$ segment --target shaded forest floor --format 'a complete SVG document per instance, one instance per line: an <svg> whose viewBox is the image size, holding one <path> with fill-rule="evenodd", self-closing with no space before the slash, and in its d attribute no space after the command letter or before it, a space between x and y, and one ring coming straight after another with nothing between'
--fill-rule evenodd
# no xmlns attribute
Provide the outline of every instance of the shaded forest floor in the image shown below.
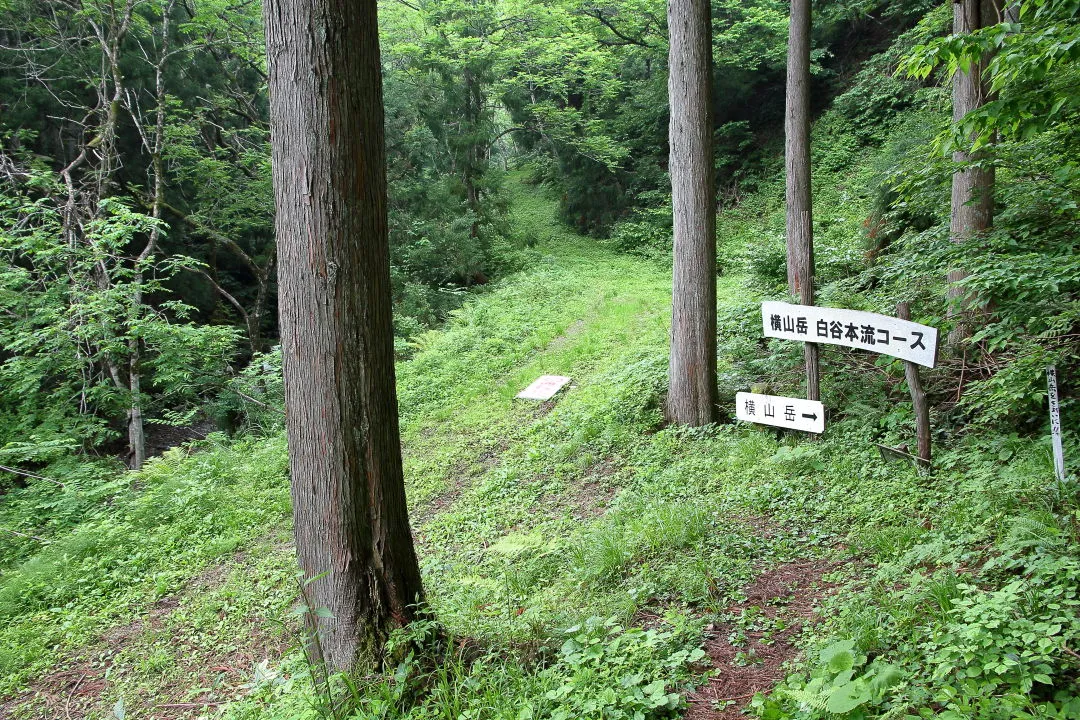
<svg viewBox="0 0 1080 720"><path fill-rule="evenodd" d="M519 183L512 187L512 222L534 244L529 267L467 303L444 328L416 338L416 355L399 366L399 389L410 509L429 602L453 639L433 667L410 657L394 675L362 678L355 717L509 717L660 716L730 717L788 673L786 664L822 630L885 648L897 624L917 635L920 617L941 620L971 553L956 552L982 541L952 532L965 518L946 515L986 489L945 479L934 488L909 467L883 465L861 430L838 425L829 440L811 445L757 429L724 425L701 431L663 428L659 402L665 382L671 272L663 265L617 253L564 229L544 192ZM214 435L193 451L173 450L112 490L110 516L79 527L0 579L0 718L286 718L319 717L291 609L297 599L283 439L279 436L230 442ZM544 373L570 375L574 382L552 401L539 404L513 399L519 390ZM737 275L720 279L721 305L753 301ZM908 554L949 544L954 550L931 561Z"/></svg>

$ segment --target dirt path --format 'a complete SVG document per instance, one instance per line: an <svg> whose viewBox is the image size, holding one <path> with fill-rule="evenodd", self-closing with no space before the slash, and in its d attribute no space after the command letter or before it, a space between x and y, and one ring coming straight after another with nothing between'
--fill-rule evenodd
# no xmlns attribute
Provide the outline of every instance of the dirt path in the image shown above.
<svg viewBox="0 0 1080 720"><path fill-rule="evenodd" d="M730 619L722 624L708 627L704 646L716 672L706 684L687 697L688 705L685 720L734 720L745 717L743 710L756 693L768 691L786 676L784 664L798 656L795 641L804 628L814 621L819 603L835 587L822 579L825 574L836 569L836 564L820 560L788 563L761 573L744 591L746 599L727 608L724 614Z"/></svg>

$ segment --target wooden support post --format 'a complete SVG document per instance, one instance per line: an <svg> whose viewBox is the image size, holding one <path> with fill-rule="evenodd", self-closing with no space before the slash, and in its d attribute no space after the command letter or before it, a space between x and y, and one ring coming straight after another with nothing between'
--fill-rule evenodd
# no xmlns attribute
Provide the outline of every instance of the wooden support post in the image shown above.
<svg viewBox="0 0 1080 720"><path fill-rule="evenodd" d="M906 378L912 399L916 423L918 451L917 456L921 465L928 470L931 462L931 438L930 429L929 406L925 391L920 380L918 365L912 362L904 361ZM903 320L910 320L910 308L908 303L902 302L897 304L897 317Z"/></svg>

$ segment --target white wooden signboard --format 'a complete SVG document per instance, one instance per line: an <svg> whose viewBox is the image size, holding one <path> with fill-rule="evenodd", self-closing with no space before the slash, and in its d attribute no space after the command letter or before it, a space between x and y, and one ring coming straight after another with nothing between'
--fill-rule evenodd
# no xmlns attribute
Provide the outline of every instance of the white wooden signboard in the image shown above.
<svg viewBox="0 0 1080 720"><path fill-rule="evenodd" d="M516 397L522 399L543 400L547 400L554 396L561 388L571 381L570 377L550 375L543 375L518 394Z"/></svg>
<svg viewBox="0 0 1080 720"><path fill-rule="evenodd" d="M767 301L762 303L763 332L766 337L846 346L894 356L932 369L936 364L938 332L935 328L888 316L868 312Z"/></svg>
<svg viewBox="0 0 1080 720"><path fill-rule="evenodd" d="M802 399L743 392L736 394L736 416L738 420L813 433L822 433L825 427L824 408L821 402Z"/></svg>

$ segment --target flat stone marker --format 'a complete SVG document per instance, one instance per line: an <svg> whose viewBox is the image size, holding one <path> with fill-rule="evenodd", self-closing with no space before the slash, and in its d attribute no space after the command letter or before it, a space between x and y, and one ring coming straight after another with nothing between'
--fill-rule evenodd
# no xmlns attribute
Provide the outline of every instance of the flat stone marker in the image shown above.
<svg viewBox="0 0 1080 720"><path fill-rule="evenodd" d="M516 397L522 399L539 400L543 401L551 398L564 386L571 381L570 377L551 375L543 375L518 394Z"/></svg>

